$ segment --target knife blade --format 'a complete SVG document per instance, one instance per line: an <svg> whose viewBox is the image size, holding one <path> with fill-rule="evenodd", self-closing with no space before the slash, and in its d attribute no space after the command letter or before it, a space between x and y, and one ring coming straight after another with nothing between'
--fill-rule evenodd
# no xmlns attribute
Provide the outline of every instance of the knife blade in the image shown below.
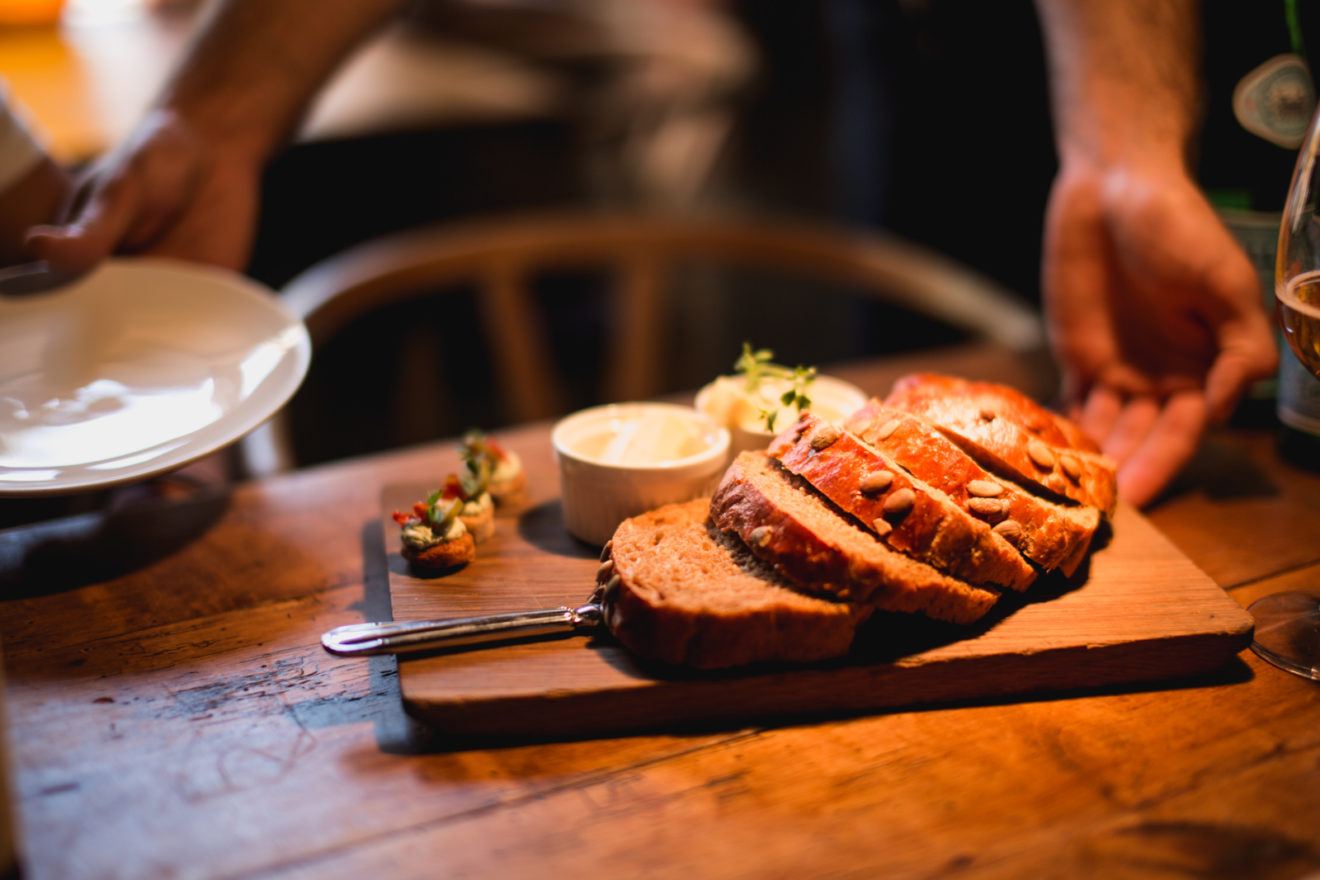
<svg viewBox="0 0 1320 880"><path fill-rule="evenodd" d="M511 639L568 634L596 627L603 622L603 607L595 601L576 607L562 606L537 610L458 618L412 621L383 621L343 625L328 631L321 636L322 646L331 653L348 656L396 654L470 646Z"/></svg>

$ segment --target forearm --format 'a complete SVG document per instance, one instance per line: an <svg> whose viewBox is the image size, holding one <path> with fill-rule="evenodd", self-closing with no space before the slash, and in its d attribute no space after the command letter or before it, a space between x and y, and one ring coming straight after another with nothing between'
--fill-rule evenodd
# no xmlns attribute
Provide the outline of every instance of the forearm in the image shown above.
<svg viewBox="0 0 1320 880"><path fill-rule="evenodd" d="M1185 171L1191 142L1198 125L1200 39L1198 0L1036 0L1046 45L1057 146L1061 159L1110 166L1138 163L1172 164Z"/></svg>
<svg viewBox="0 0 1320 880"><path fill-rule="evenodd" d="M167 82L155 108L179 116L199 135L259 164L293 134L316 93L353 48L404 4L402 0L218 0L200 26L182 65Z"/></svg>

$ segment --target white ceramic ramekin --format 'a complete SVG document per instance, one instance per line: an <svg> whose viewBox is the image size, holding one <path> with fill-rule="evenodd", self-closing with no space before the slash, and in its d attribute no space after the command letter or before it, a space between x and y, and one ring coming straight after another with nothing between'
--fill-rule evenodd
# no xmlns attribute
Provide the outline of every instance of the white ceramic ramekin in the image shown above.
<svg viewBox="0 0 1320 880"><path fill-rule="evenodd" d="M723 473L730 441L729 432L693 408L669 404L641 402L609 404L580 411L561 419L552 430L552 442L559 470L563 513L566 527L576 538L599 547L609 540L622 520L665 504L690 500L712 493ZM614 431L649 414L666 414L691 426L697 450L671 460L632 464L621 464L604 460L597 450L589 448L602 432Z"/></svg>

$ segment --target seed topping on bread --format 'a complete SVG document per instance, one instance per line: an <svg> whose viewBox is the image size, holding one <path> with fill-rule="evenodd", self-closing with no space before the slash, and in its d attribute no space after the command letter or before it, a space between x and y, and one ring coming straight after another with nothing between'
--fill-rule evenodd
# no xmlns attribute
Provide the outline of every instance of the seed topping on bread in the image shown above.
<svg viewBox="0 0 1320 880"><path fill-rule="evenodd" d="M762 452L744 452L732 462L709 504L715 526L736 535L753 553L792 581L800 591L830 596L880 610L921 613L939 620L967 623L980 618L996 603L998 592L954 578L886 545L867 529L841 514L827 499Z"/></svg>
<svg viewBox="0 0 1320 880"><path fill-rule="evenodd" d="M932 374L915 374L898 379L885 402L889 407L924 417L985 467L1050 497L1095 508L1105 517L1112 515L1117 501L1116 466L1076 424L1060 414L1052 412L1015 389L1006 386Z"/></svg>
<svg viewBox="0 0 1320 880"><path fill-rule="evenodd" d="M874 398L844 421L844 427L889 455L898 464L964 508L968 514L993 526L995 531L1040 569L1071 574L1084 556L1100 520L1097 509L1053 501L1002 474L993 473L933 423L919 415L890 407Z"/></svg>
<svg viewBox="0 0 1320 880"><path fill-rule="evenodd" d="M875 496L883 493L892 485L894 476L891 471L884 469L870 471L863 476L859 484L859 488L862 493L869 496Z"/></svg>
<svg viewBox="0 0 1320 880"><path fill-rule="evenodd" d="M831 425L838 437L830 445L819 448L809 440L821 433L821 420L807 411L794 426L773 441L768 452L789 471L800 476L836 506L842 515L852 517L869 527L892 548L975 584L1000 586L1016 590L1024 589L1036 578L1036 572L1015 548L990 530L990 526L951 501L947 495L919 479L877 447L869 445L852 432ZM880 469L892 475L884 490L877 492L867 477Z"/></svg>

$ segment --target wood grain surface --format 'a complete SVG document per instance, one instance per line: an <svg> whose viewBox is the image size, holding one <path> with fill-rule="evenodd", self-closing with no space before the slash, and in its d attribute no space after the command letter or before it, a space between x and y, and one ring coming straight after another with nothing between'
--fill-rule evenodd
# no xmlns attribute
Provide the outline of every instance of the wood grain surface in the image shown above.
<svg viewBox="0 0 1320 880"><path fill-rule="evenodd" d="M25 880L56 878L582 878L863 878L1013 880L1021 877L1298 880L1320 871L1320 685L1270 668L1247 649L1215 672L1152 684L1114 685L1018 699L999 697L723 728L523 742L446 735L405 715L394 658L340 658L324 652L317 638L333 626L390 616L389 573L380 516L381 487L422 479L457 464L452 441L443 441L264 480L0 531L0 631L5 661L11 801ZM1240 607L1271 591L1320 584L1320 474L1279 460L1269 428L1225 427L1212 433L1200 458L1144 516ZM878 360L848 375L878 393L903 369L935 369L1007 380L1041 394L1039 368L985 352L932 351L921 361ZM542 423L506 433L509 445L554 481ZM561 543L564 566L591 568L592 551ZM556 532L548 516L521 520L529 539ZM585 588L576 571L567 571L563 596L581 597Z"/></svg>

